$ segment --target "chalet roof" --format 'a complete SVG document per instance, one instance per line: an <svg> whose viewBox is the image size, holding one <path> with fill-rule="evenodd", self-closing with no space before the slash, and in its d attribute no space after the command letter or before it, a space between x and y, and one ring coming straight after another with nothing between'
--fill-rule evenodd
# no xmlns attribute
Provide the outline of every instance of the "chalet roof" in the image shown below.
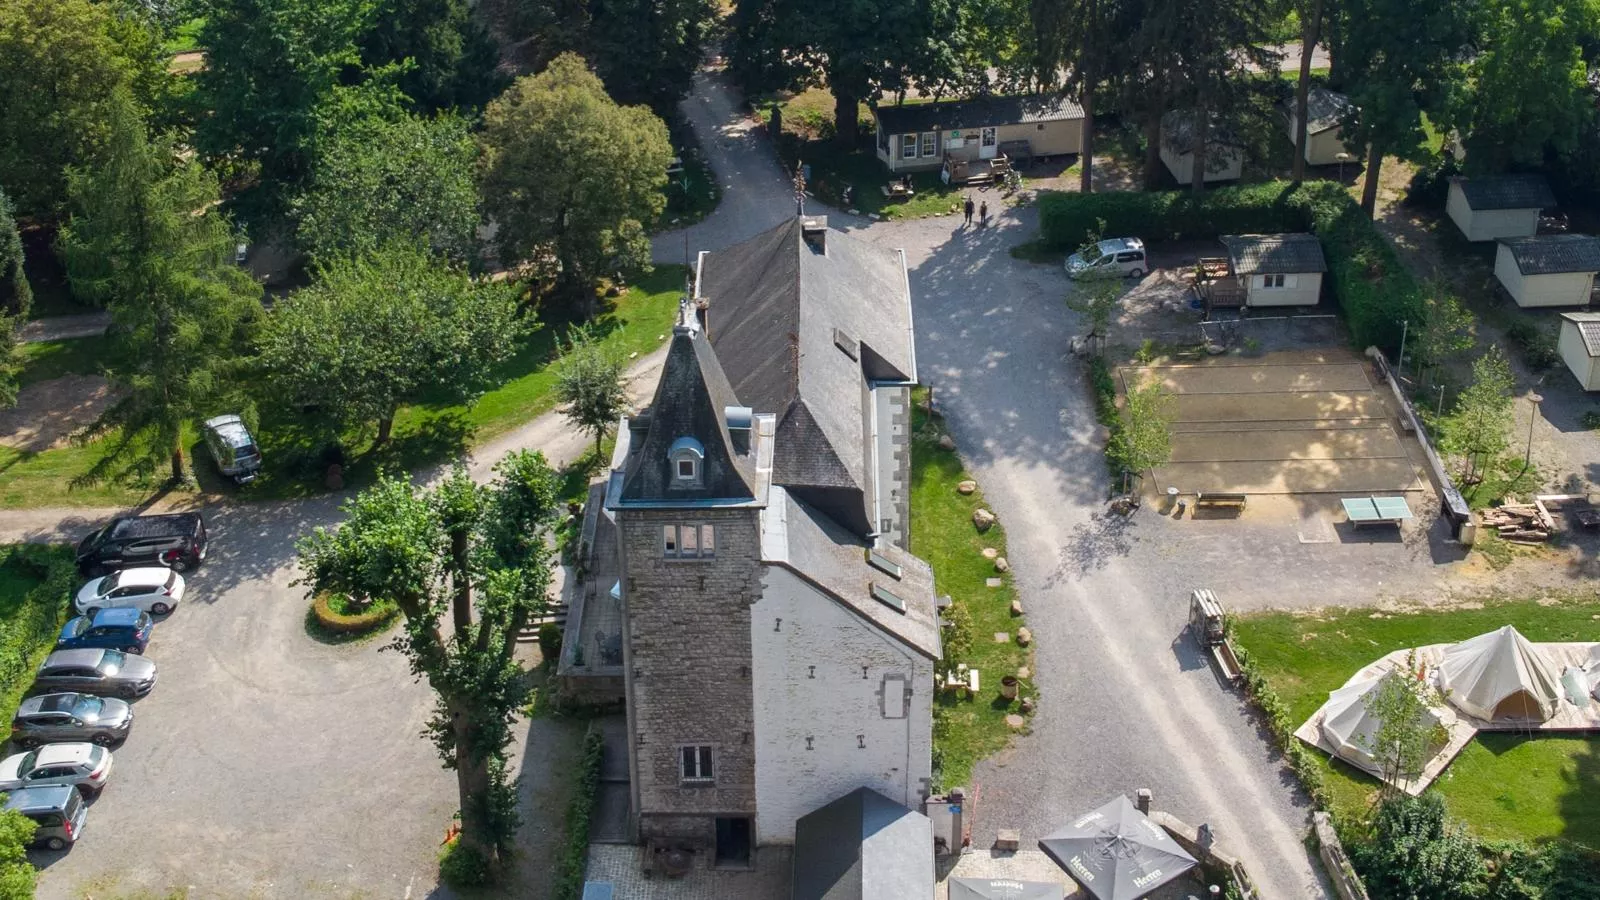
<svg viewBox="0 0 1600 900"><path fill-rule="evenodd" d="M1168 149L1179 155L1193 152L1195 142L1198 118L1193 110L1181 109L1168 111L1161 119L1161 140ZM1234 132L1217 113L1212 112L1206 137L1208 146L1243 147Z"/></svg>
<svg viewBox="0 0 1600 900"><path fill-rule="evenodd" d="M1328 89L1319 87L1308 90L1307 105L1307 134L1316 134L1337 128L1341 119L1353 105L1347 96Z"/></svg>
<svg viewBox="0 0 1600 900"><path fill-rule="evenodd" d="M1587 355L1592 358L1600 357L1600 313L1588 312L1562 313L1562 319L1572 322L1576 326L1583 341Z"/></svg>
<svg viewBox="0 0 1600 900"><path fill-rule="evenodd" d="M879 900L883 898L921 898L933 896L934 878L932 827L929 818L863 786L800 818L796 823L791 890L792 900Z"/></svg>
<svg viewBox="0 0 1600 900"><path fill-rule="evenodd" d="M781 487L773 486L762 519L762 556L766 562L782 565L796 572L865 620L932 660L942 655L932 572L926 562L882 540L874 547ZM887 591L904 603L903 613L874 596L874 586ZM870 559L869 552L898 569L898 579Z"/></svg>
<svg viewBox="0 0 1600 900"><path fill-rule="evenodd" d="M1220 239L1228 250L1233 271L1238 275L1261 274L1293 274L1326 272L1327 268L1320 242L1316 236L1306 233L1259 235L1224 235Z"/></svg>
<svg viewBox="0 0 1600 900"><path fill-rule="evenodd" d="M876 119L886 134L973 128L1078 119L1085 118L1081 106L1064 94L1041 94L1035 95L992 96L967 100L880 106L875 109Z"/></svg>
<svg viewBox="0 0 1600 900"><path fill-rule="evenodd" d="M1556 200L1545 178L1535 174L1519 174L1469 178L1456 176L1450 180L1461 189L1469 209L1476 210L1527 209L1542 209L1557 206Z"/></svg>
<svg viewBox="0 0 1600 900"><path fill-rule="evenodd" d="M1600 272L1600 237L1578 234L1556 234L1504 239L1499 240L1510 252L1522 275L1535 275L1586 272Z"/></svg>
<svg viewBox="0 0 1600 900"><path fill-rule="evenodd" d="M704 320L709 340L736 395L746 407L778 417L772 480L777 484L866 491L871 476L866 470L867 420L864 380L915 381L916 374L909 289L902 253L823 228L808 236L802 220L796 217L726 250L702 253L696 294L706 305Z"/></svg>
<svg viewBox="0 0 1600 900"><path fill-rule="evenodd" d="M639 448L629 454L622 485L621 501L689 501L707 499L754 499L756 478L750 453L736 450L726 423L728 407L742 407L705 335L696 327L680 325L675 328L654 398L645 417L645 435ZM686 437L698 442L703 450L701 485L695 488L682 488L672 473L671 450Z"/></svg>

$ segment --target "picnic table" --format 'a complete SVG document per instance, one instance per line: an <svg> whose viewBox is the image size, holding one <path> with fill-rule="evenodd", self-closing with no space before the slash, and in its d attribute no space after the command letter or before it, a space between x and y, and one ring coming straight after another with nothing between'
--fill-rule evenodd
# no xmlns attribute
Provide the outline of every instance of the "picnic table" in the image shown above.
<svg viewBox="0 0 1600 900"><path fill-rule="evenodd" d="M1414 518L1404 497L1394 496L1390 497L1345 498L1340 501L1349 520L1356 527L1371 524L1388 524L1399 525L1403 520Z"/></svg>
<svg viewBox="0 0 1600 900"><path fill-rule="evenodd" d="M915 191L897 180L884 185L880 186L880 190L884 197L891 199L901 199L911 197L915 195Z"/></svg>

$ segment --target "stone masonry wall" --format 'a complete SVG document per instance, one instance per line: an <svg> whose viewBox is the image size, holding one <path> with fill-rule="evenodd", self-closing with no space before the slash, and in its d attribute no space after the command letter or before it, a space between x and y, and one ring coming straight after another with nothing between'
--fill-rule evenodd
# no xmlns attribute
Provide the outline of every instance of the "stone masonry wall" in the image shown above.
<svg viewBox="0 0 1600 900"><path fill-rule="evenodd" d="M618 511L625 569L624 588L632 754L640 840L670 838L708 846L714 834L714 816L755 816L756 806L750 607L762 591L757 509L632 510ZM713 524L716 528L716 555L714 559L670 560L663 557L662 526ZM685 744L713 746L714 784L687 784L680 781L680 751Z"/></svg>

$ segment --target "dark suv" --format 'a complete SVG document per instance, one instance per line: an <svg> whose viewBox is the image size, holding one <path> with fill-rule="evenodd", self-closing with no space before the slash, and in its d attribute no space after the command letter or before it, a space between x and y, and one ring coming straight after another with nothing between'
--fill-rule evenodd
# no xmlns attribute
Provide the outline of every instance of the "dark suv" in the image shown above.
<svg viewBox="0 0 1600 900"><path fill-rule="evenodd" d="M85 538L77 547L76 556L79 571L86 576L99 576L130 566L163 565L182 573L199 566L206 553L206 528L199 513L179 513L118 518Z"/></svg>
<svg viewBox="0 0 1600 900"><path fill-rule="evenodd" d="M151 615L135 607L114 607L99 610L92 615L77 616L67 622L59 634L55 649L114 649L133 654L143 654L147 648L153 625Z"/></svg>

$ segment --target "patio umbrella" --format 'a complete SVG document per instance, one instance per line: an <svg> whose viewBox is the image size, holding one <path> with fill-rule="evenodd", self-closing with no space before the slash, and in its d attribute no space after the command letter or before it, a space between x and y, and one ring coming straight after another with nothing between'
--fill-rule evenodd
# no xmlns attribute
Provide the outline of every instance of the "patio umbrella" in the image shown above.
<svg viewBox="0 0 1600 900"><path fill-rule="evenodd" d="M1063 900L1064 886L1058 883L1035 882L1001 878L971 878L964 877L949 879L949 900Z"/></svg>
<svg viewBox="0 0 1600 900"><path fill-rule="evenodd" d="M1196 866L1198 862L1180 847L1163 829L1137 810L1125 796L1120 795L1100 808L1081 816L1039 841L1039 848L1099 900L1135 900Z"/></svg>

